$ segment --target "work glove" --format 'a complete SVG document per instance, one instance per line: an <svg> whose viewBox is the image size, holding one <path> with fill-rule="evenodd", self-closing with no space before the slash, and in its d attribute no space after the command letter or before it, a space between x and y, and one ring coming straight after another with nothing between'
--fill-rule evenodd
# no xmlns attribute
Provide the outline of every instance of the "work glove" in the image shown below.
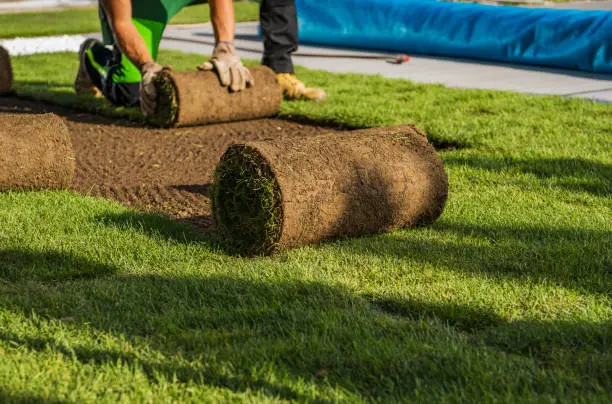
<svg viewBox="0 0 612 404"><path fill-rule="evenodd" d="M212 58L207 62L197 67L200 71L210 71L215 70L220 80L221 84L225 87L229 86L230 90L235 92L243 90L248 86L254 85L254 80L250 72L242 63L236 53L233 45L225 42L219 42L216 46L213 52Z"/></svg>
<svg viewBox="0 0 612 404"><path fill-rule="evenodd" d="M163 70L162 66L155 62L147 62L141 68L141 72L142 78L140 84L140 107L145 116L152 116L155 112L157 104L156 97L157 93L154 81L156 76Z"/></svg>

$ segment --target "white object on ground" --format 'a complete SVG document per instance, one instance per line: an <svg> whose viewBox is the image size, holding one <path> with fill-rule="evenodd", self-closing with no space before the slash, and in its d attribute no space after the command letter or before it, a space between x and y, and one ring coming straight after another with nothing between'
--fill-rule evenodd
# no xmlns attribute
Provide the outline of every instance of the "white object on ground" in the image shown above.
<svg viewBox="0 0 612 404"><path fill-rule="evenodd" d="M17 38L2 40L0 40L0 45L7 49L10 55L14 56L23 55L28 55L38 53L49 53L69 51L74 52L78 52L80 45L87 37L83 36L72 36L64 35L62 36L53 36L26 38Z"/></svg>
<svg viewBox="0 0 612 404"><path fill-rule="evenodd" d="M26 0L28 1L0 2L0 10L6 11L31 9L32 10L67 7L96 5L97 1L95 0Z"/></svg>

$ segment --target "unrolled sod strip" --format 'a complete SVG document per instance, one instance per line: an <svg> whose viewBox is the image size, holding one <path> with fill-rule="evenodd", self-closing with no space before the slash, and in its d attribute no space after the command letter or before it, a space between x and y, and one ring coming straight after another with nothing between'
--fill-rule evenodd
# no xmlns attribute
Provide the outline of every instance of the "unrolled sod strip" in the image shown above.
<svg viewBox="0 0 612 404"><path fill-rule="evenodd" d="M10 93L12 88L13 76L11 63L10 58L8 51L4 48L0 46L0 95L2 95Z"/></svg>
<svg viewBox="0 0 612 404"><path fill-rule="evenodd" d="M221 239L230 251L244 255L267 254L283 249L304 245L329 238L377 233L433 223L442 213L447 198L448 180L441 160L423 132L411 125L343 132L338 134L250 142L230 146L216 167L212 194L213 216Z"/></svg>
<svg viewBox="0 0 612 404"><path fill-rule="evenodd" d="M157 108L155 114L149 118L149 122L157 126L166 127L188 126L245 120L266 117L276 115L279 111L282 98L282 93L274 72L265 66L259 66L249 69L254 79L254 85L238 92L232 92L226 87L222 87L215 72L203 72L199 71L177 72L166 70L159 74L155 82L157 90Z"/></svg>
<svg viewBox="0 0 612 404"><path fill-rule="evenodd" d="M68 130L62 119L53 114L22 114L0 113L0 191L19 190L65 189L71 186L74 177L75 165L74 154Z"/></svg>

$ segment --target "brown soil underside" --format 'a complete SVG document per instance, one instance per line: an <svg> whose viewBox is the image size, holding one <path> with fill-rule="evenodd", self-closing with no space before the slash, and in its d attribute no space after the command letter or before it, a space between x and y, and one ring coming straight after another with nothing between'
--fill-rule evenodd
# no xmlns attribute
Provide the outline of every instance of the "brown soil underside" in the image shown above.
<svg viewBox="0 0 612 404"><path fill-rule="evenodd" d="M10 190L64 189L71 186L74 176L75 164L69 131L65 124L63 119L54 114L44 114L6 113L0 115L0 192Z"/></svg>
<svg viewBox="0 0 612 404"><path fill-rule="evenodd" d="M279 119L267 119L174 129L152 129L132 122L106 118L63 108L48 104L43 104L12 97L0 98L0 112L48 113L53 112L63 117L70 132L76 157L76 171L72 188L78 193L114 199L128 206L147 211L162 212L176 219L193 224L201 231L211 231L212 225L209 192L213 171L220 158L230 144L248 141L312 135L333 132L329 127L306 125Z"/></svg>

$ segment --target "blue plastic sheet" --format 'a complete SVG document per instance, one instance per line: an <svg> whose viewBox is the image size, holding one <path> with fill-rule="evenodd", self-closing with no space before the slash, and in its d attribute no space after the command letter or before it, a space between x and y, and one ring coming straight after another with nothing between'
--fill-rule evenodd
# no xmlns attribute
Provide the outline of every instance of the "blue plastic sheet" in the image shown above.
<svg viewBox="0 0 612 404"><path fill-rule="evenodd" d="M388 51L437 55L536 65L550 66L602 73L612 73L612 13L600 11L559 10L442 2L427 0L296 0L299 23L299 39L303 43Z"/></svg>

